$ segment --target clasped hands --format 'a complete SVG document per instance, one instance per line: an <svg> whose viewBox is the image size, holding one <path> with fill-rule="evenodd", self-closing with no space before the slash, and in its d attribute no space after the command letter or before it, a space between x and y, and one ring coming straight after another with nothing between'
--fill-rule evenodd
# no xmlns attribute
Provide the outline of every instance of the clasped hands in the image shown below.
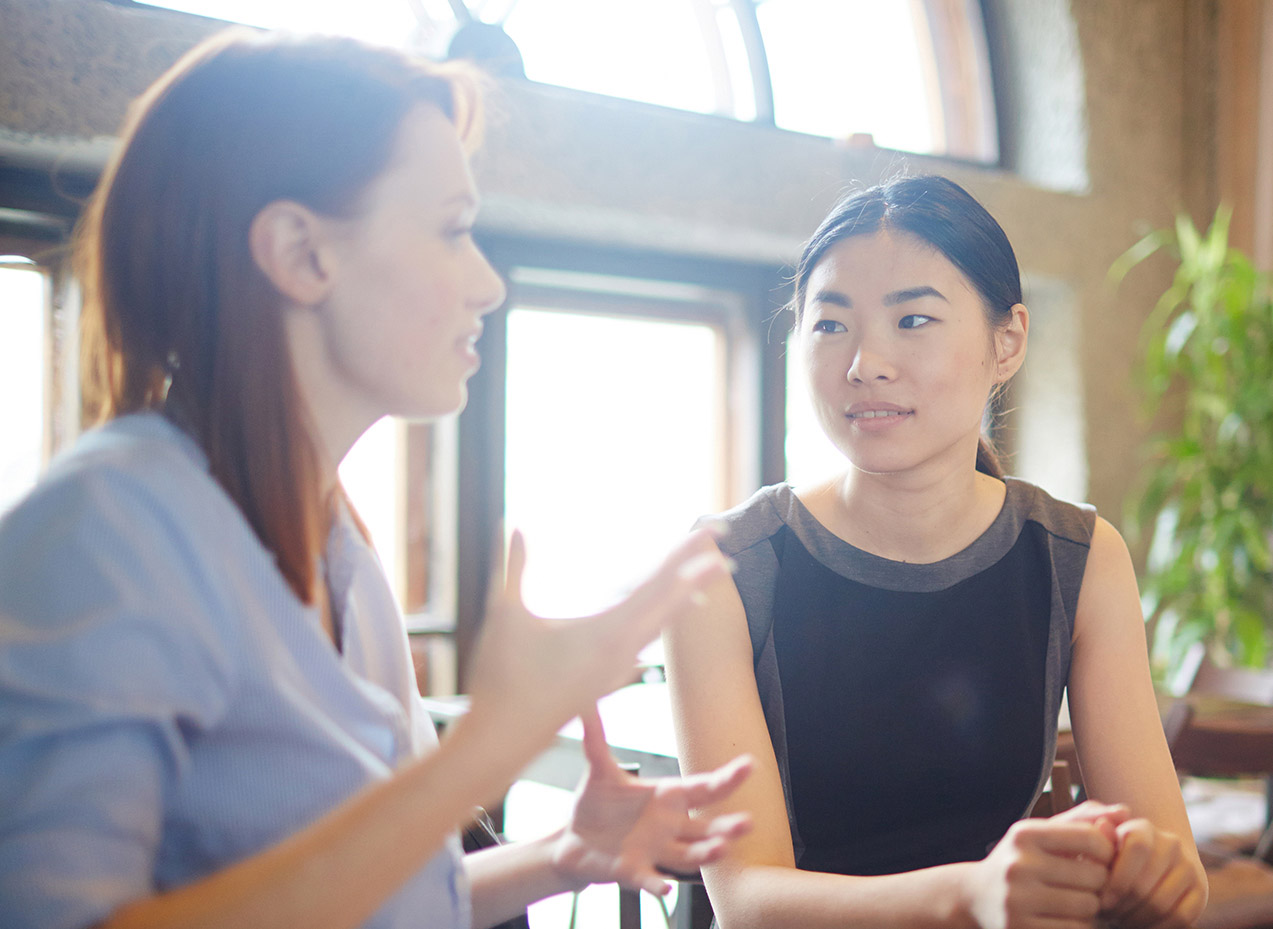
<svg viewBox="0 0 1273 929"><path fill-rule="evenodd" d="M1049 819L1029 819L1016 823L983 861L974 864L978 876L970 883L970 913L982 929L1020 929L1025 926L1053 929L1085 929L1100 919L1124 929L1183 929L1193 925L1206 903L1206 880L1178 836L1156 828L1148 819L1132 818L1126 806L1089 801Z"/></svg>

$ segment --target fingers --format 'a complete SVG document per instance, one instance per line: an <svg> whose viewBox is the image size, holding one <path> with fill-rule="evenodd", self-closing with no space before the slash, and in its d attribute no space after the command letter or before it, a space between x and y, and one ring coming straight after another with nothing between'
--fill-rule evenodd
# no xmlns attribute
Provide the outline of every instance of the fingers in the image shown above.
<svg viewBox="0 0 1273 929"><path fill-rule="evenodd" d="M597 628L615 636L617 650L634 653L654 638L674 615L686 609L698 594L713 583L729 576L728 563L705 532L701 530L694 533L671 553L663 565L654 575L638 586L630 596L616 607L594 618Z"/></svg>
<svg viewBox="0 0 1273 929"><path fill-rule="evenodd" d="M1176 834L1156 829L1149 820L1135 819L1119 826L1119 850L1101 901L1103 910L1119 917L1119 923L1132 927L1160 925L1165 927L1190 925L1205 903L1205 889L1193 863L1183 849L1183 843Z"/></svg>
<svg viewBox="0 0 1273 929"><path fill-rule="evenodd" d="M1067 888L1084 891L1091 899L1095 907L1099 902L1097 896L1105 885L1109 872L1107 866L1098 862L1084 858L1074 858L1058 857L1049 862L1049 866L1042 876L1042 883L1057 888Z"/></svg>
<svg viewBox="0 0 1273 929"><path fill-rule="evenodd" d="M719 839L728 843L750 832L753 825L751 814L744 812L739 812L710 817L687 818L675 829L675 842L688 843Z"/></svg>
<svg viewBox="0 0 1273 929"><path fill-rule="evenodd" d="M682 880L694 880L699 878L699 870L704 866L720 859L727 853L730 843L725 838L712 837L682 844L672 849L660 859L657 869L660 874Z"/></svg>
<svg viewBox="0 0 1273 929"><path fill-rule="evenodd" d="M664 598L668 592L682 588L687 597L692 590L703 589L715 580L728 576L728 565L709 533L703 530L696 530L688 535L670 552L654 575L638 586L628 601L637 609Z"/></svg>
<svg viewBox="0 0 1273 929"><path fill-rule="evenodd" d="M1152 925L1151 929L1188 929L1194 925L1205 908L1207 897L1205 890L1195 882L1194 886L1180 899L1166 916Z"/></svg>
<svg viewBox="0 0 1273 929"><path fill-rule="evenodd" d="M1099 915L1099 906L1095 892L1067 888L1063 889L1051 888L1039 901L1034 915L1041 919L1053 919L1065 921L1077 920L1090 929L1093 919Z"/></svg>
<svg viewBox="0 0 1273 929"><path fill-rule="evenodd" d="M688 806L693 807L711 806L733 793L749 776L754 766L753 759L748 755L741 755L713 771L682 778L677 786L683 792Z"/></svg>
<svg viewBox="0 0 1273 929"><path fill-rule="evenodd" d="M1072 918L1068 917L1038 916L1031 920L1029 924L1040 929L1093 929L1095 924L1091 916L1076 917Z"/></svg>
<svg viewBox="0 0 1273 929"><path fill-rule="evenodd" d="M1141 819L1122 824L1118 830L1119 845L1115 862L1101 900L1102 909L1114 911L1127 908L1127 902L1138 887L1143 891L1135 899L1143 899L1161 876L1161 868L1154 869L1160 873L1154 873L1149 870L1155 852L1151 825L1145 820Z"/></svg>
<svg viewBox="0 0 1273 929"><path fill-rule="evenodd" d="M1064 812L1050 818L1054 822L1058 821L1065 822L1078 821L1096 823L1103 820L1111 823L1116 827L1130 818L1130 810L1126 804L1108 804L1092 800L1087 800Z"/></svg>
<svg viewBox="0 0 1273 929"><path fill-rule="evenodd" d="M665 875L681 879L696 879L699 868L725 857L735 840L752 830L751 816L742 812L716 817L706 821L691 821L674 842L670 843L659 857L656 868Z"/></svg>
<svg viewBox="0 0 1273 929"><path fill-rule="evenodd" d="M579 715L583 726L583 750L589 766L598 770L607 769L615 763L609 748L600 714L595 704L590 704L589 708Z"/></svg>
<svg viewBox="0 0 1273 929"><path fill-rule="evenodd" d="M1106 817L1099 817L1094 824L1094 825L1109 842L1116 848L1118 843L1117 830L1117 823Z"/></svg>
<svg viewBox="0 0 1273 929"><path fill-rule="evenodd" d="M497 532L492 547L491 569L487 589L487 602L491 605L503 598L521 604L522 579L526 560L524 537L520 530L514 529L506 547L502 544L503 532L502 526Z"/></svg>
<svg viewBox="0 0 1273 929"><path fill-rule="evenodd" d="M504 572L504 592L511 599L521 603L522 581L526 559L526 549L524 537L519 529L514 529L510 538Z"/></svg>
<svg viewBox="0 0 1273 929"><path fill-rule="evenodd" d="M639 875L637 886L641 889L656 896L664 896L670 892L671 884L656 871L650 870Z"/></svg>
<svg viewBox="0 0 1273 929"><path fill-rule="evenodd" d="M1041 850L1051 855L1072 858L1081 856L1105 866L1114 859L1115 847L1101 831L1089 823L1061 821L1059 816L1046 820L1028 821L1019 825L1033 836Z"/></svg>
<svg viewBox="0 0 1273 929"><path fill-rule="evenodd" d="M1187 926L1180 918L1180 903L1193 887L1193 876L1181 868L1168 866L1158 881L1138 904L1126 912L1125 921L1129 926L1146 926L1158 924Z"/></svg>

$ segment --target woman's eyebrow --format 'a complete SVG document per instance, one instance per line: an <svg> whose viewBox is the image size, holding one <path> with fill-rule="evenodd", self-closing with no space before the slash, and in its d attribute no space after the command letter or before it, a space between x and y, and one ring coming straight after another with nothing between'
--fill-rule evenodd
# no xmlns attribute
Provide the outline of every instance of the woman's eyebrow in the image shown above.
<svg viewBox="0 0 1273 929"><path fill-rule="evenodd" d="M886 295L883 301L886 306L894 306L909 301L926 297L935 297L945 302L949 302L945 296L933 287L926 285L914 287L892 292Z"/></svg>
<svg viewBox="0 0 1273 929"><path fill-rule="evenodd" d="M922 285L888 293L883 299L884 305L891 306L926 297L935 297L945 302L949 302L943 294L932 286ZM850 310L853 306L853 300L843 292L827 289L820 289L813 294L810 302L835 305Z"/></svg>
<svg viewBox="0 0 1273 929"><path fill-rule="evenodd" d="M847 309L852 308L852 300L846 295L840 292L832 290L822 289L815 292L810 301L816 303L830 304Z"/></svg>

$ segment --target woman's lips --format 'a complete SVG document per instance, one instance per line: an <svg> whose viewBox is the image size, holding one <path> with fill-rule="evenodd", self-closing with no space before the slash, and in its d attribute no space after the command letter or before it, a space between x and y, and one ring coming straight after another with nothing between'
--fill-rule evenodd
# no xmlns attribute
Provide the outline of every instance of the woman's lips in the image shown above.
<svg viewBox="0 0 1273 929"><path fill-rule="evenodd" d="M912 410L889 404L862 403L851 406L845 413L846 418L858 428L872 430L886 429L907 419L914 414Z"/></svg>

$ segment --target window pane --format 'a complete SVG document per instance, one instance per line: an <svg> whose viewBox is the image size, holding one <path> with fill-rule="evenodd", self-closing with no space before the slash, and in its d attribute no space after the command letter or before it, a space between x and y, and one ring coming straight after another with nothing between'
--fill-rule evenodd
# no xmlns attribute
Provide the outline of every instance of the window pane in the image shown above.
<svg viewBox="0 0 1273 929"><path fill-rule="evenodd" d="M377 552L400 603L404 600L403 523L405 508L402 474L404 447L401 423L391 417L384 417L372 426L354 445L341 463L339 470L340 479L356 511L368 529Z"/></svg>
<svg viewBox="0 0 1273 929"><path fill-rule="evenodd" d="M934 146L929 95L910 2L867 0L762 0L756 10L766 49L773 91L776 124L782 128L836 138L846 138L855 133L871 133L879 146L917 152L933 152Z"/></svg>
<svg viewBox="0 0 1273 929"><path fill-rule="evenodd" d="M504 26L523 54L527 77L536 81L704 113L715 112L716 102L707 48L692 0L644 0L622 3L587 0L518 0Z"/></svg>
<svg viewBox="0 0 1273 929"><path fill-rule="evenodd" d="M723 376L719 332L710 325L521 308L509 312L506 417L506 527L522 529L530 547L524 591L530 609L548 615L581 615L610 604L657 564L699 516L722 508Z"/></svg>
<svg viewBox="0 0 1273 929"><path fill-rule="evenodd" d="M33 487L42 469L45 432L46 377L47 349L46 343L47 277L40 269L0 265L0 395L8 399L0 405L0 504L1 513Z"/></svg>
<svg viewBox="0 0 1273 929"><path fill-rule="evenodd" d="M786 351L787 363L787 397L786 410L787 432L785 441L786 479L797 486L833 475L846 467L845 457L826 436L812 408L807 380L801 361L797 339L794 333L788 336Z"/></svg>

